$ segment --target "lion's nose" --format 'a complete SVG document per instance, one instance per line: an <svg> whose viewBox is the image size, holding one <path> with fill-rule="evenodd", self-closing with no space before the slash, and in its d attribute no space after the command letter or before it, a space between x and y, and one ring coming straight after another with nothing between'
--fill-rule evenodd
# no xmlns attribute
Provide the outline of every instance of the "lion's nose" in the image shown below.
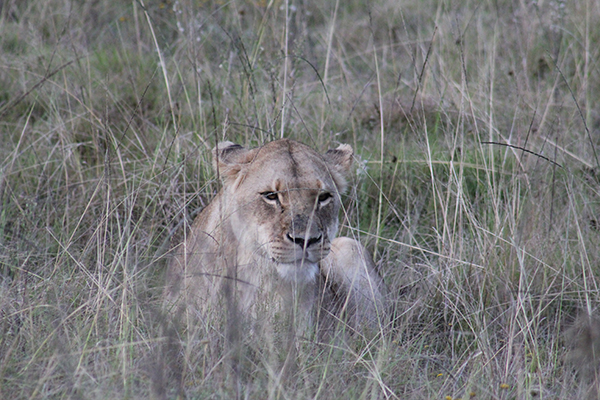
<svg viewBox="0 0 600 400"><path fill-rule="evenodd" d="M317 243L321 242L322 236L321 234L317 237L310 238L306 241L305 237L295 237L291 236L288 232L287 237L290 241L291 241L299 245L304 249L305 249L316 243Z"/></svg>

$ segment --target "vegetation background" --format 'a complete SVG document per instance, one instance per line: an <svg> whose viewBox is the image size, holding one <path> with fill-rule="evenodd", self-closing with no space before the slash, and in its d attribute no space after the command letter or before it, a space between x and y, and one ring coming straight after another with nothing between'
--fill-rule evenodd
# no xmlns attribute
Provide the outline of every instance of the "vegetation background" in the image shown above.
<svg viewBox="0 0 600 400"><path fill-rule="evenodd" d="M449 0L222 0L134 1L1 0L0 9L0 398L174 398L184 393L188 398L375 399L577 399L599 397L600 305L600 162L600 1L494 0L467 1ZM295 138L323 151L344 142L355 148L357 170L345 201L342 234L358 236L373 252L392 294L393 321L373 340L357 338L358 344L309 346L299 354L297 380L284 385L259 357L249 358L244 386L238 387L222 362L224 355L202 332L180 337L184 354L178 377L165 374L164 317L160 310L160 289L171 237L180 233L220 187L210 166L210 150L219 139L254 146L281 137Z"/></svg>

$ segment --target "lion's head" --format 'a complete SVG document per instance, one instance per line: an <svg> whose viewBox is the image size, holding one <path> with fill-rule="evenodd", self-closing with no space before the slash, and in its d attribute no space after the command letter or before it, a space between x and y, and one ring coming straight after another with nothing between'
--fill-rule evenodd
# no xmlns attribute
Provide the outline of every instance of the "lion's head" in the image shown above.
<svg viewBox="0 0 600 400"><path fill-rule="evenodd" d="M292 140L284 139L268 143L260 148L248 149L230 142L220 143L213 151L215 167L224 181L223 202L228 210L225 214L240 247L252 251L254 257L269 259L274 262L281 277L290 281L305 281L313 279L318 269L317 263L327 256L338 228L338 214L340 206L340 195L346 188L346 176L352 162L353 151L349 145L342 145L323 154L319 154L307 146Z"/></svg>

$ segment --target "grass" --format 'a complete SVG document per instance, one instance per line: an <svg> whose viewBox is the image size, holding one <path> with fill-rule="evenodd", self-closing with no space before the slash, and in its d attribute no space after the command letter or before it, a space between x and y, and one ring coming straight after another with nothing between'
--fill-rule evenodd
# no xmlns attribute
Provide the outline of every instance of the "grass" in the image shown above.
<svg viewBox="0 0 600 400"><path fill-rule="evenodd" d="M553 399L598 398L600 275L599 199L600 67L600 7L596 1L411 1L395 0L327 2L182 0L178 1L85 2L4 0L0 6L0 398L176 398L178 377L188 398L244 398ZM341 234L358 237L374 252L391 294L394 321L375 340L335 345L306 342L298 352L298 370L291 382L281 385L256 342L244 354L242 387L238 387L226 363L219 333L201 326L184 332L165 329L170 316L161 313L161 286L168 248L220 187L211 169L210 150L219 139L254 146L282 136L297 139L321 150L348 142L356 150L357 170L345 201ZM165 337L178 338L184 359L172 377L165 372L172 358Z"/></svg>

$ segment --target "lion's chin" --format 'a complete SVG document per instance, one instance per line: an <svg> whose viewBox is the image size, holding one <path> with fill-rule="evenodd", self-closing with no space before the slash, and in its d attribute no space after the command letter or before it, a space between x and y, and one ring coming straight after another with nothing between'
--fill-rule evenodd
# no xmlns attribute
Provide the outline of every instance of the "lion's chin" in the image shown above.
<svg viewBox="0 0 600 400"><path fill-rule="evenodd" d="M314 282L318 269L318 264L314 262L305 261L299 261L295 263L277 263L276 267L277 271L281 278L289 282L304 284Z"/></svg>

